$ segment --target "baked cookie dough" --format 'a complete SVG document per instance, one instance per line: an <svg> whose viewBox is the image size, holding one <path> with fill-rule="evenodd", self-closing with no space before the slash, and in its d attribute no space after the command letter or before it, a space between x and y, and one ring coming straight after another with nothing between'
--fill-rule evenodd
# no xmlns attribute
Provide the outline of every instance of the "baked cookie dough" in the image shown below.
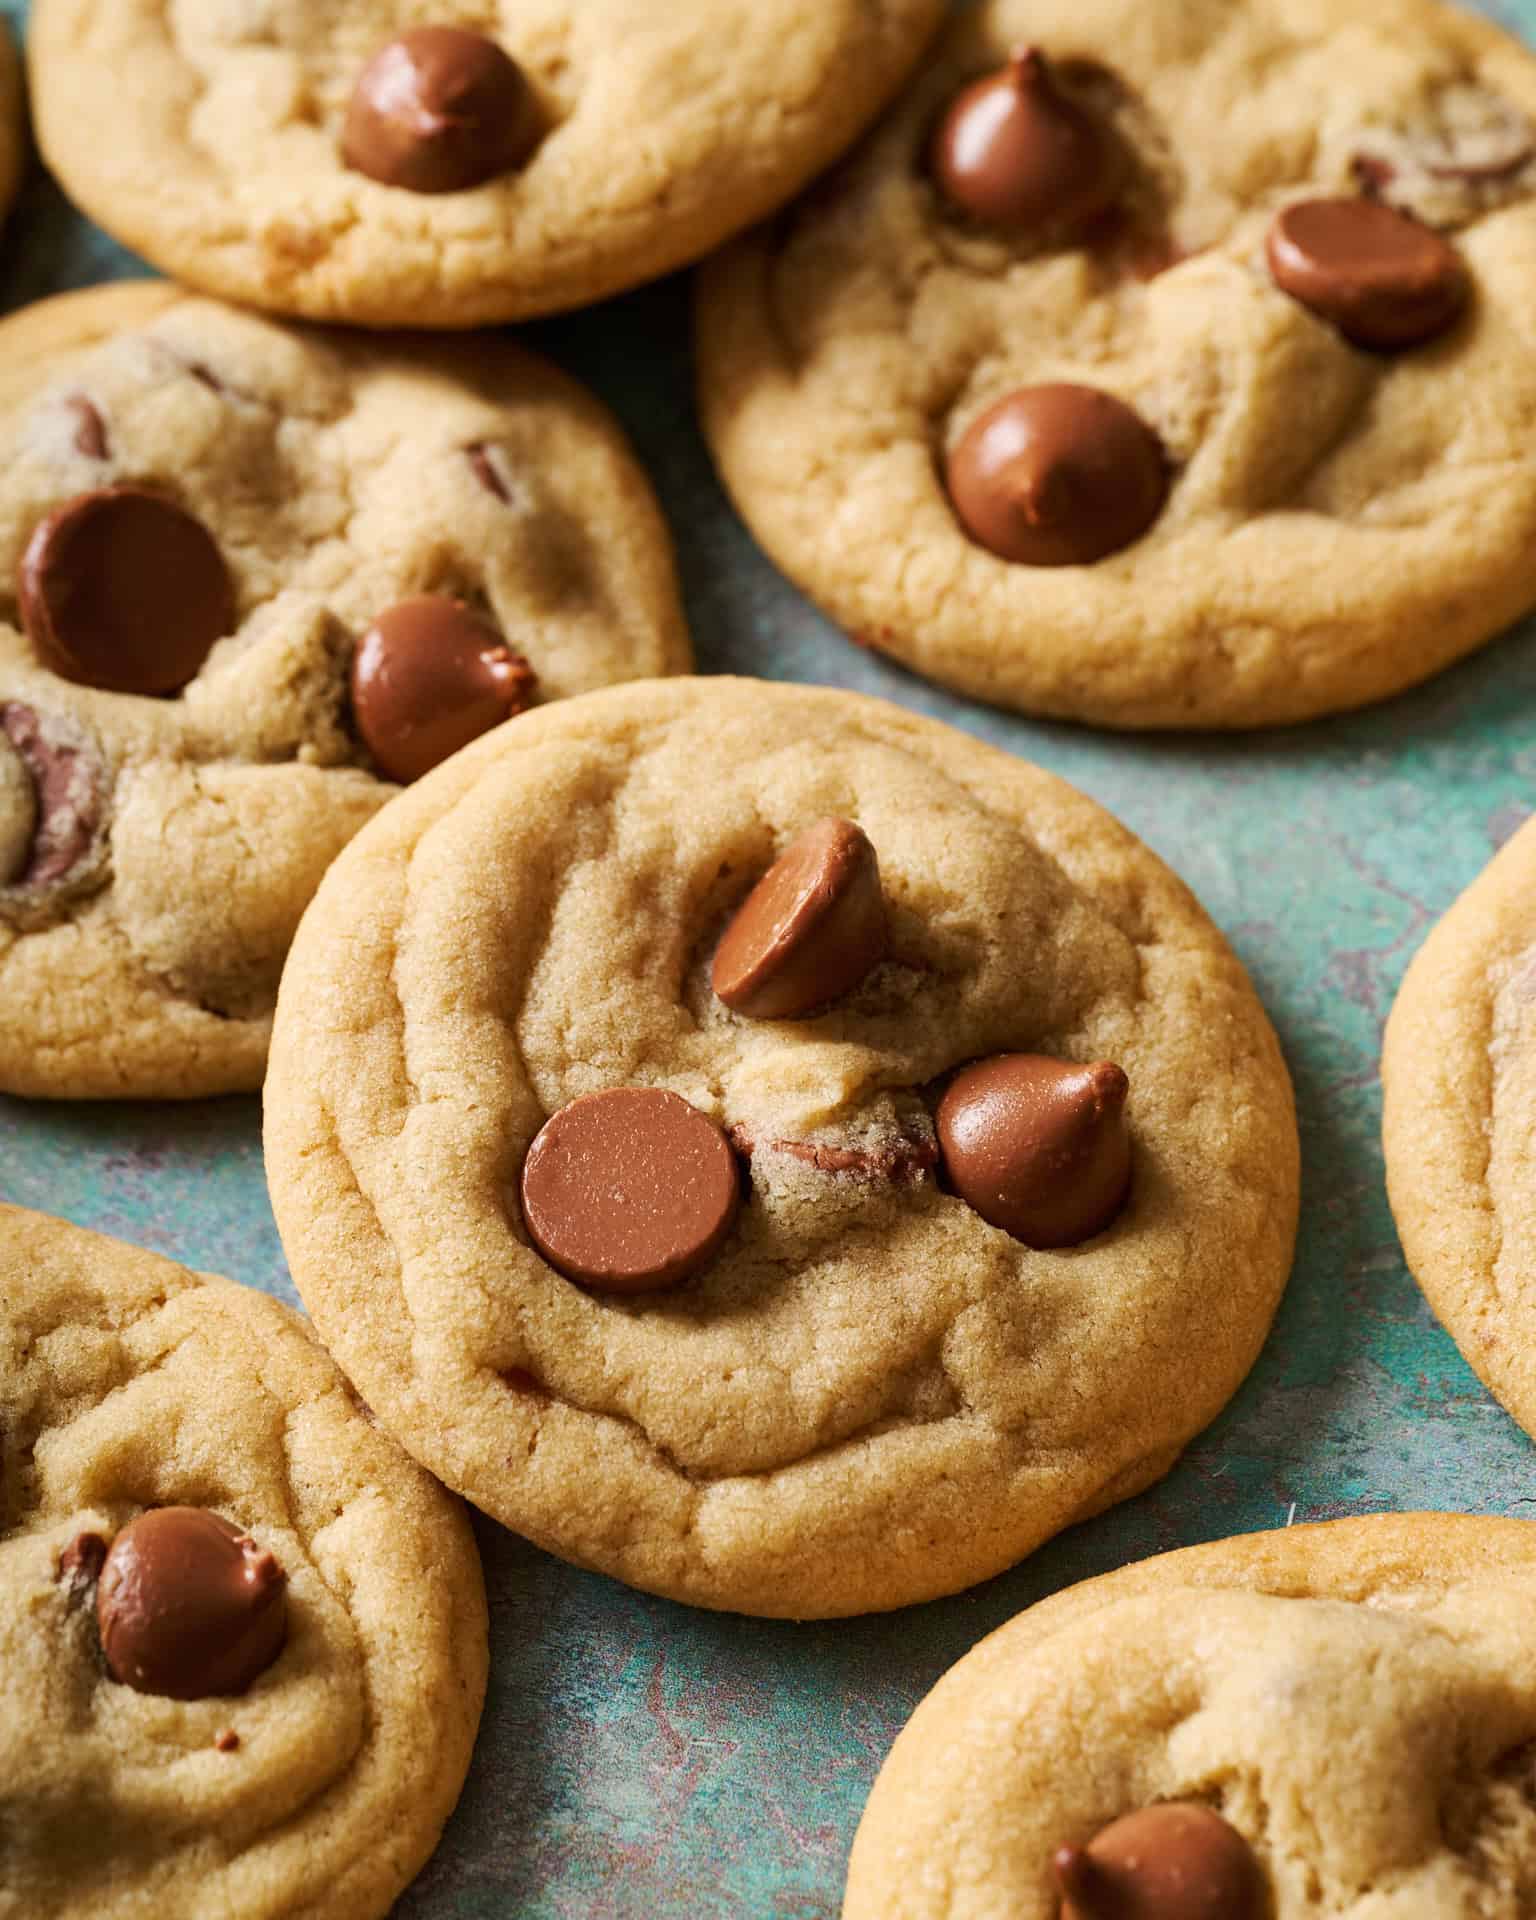
<svg viewBox="0 0 1536 1920"><path fill-rule="evenodd" d="M379 326L467 327L530 317L590 303L687 263L775 209L844 150L900 85L944 14L944 0L462 0L265 0L257 8L189 0L34 0L28 46L40 146L72 197L121 241L194 287L279 312Z"/></svg>
<svg viewBox="0 0 1536 1920"><path fill-rule="evenodd" d="M1536 1530L1529 1522L1422 1513L1349 1520L1227 1540L1168 1554L1070 1589L1038 1605L985 1640L937 1685L899 1737L875 1786L853 1848L843 1920L1359 1920L1523 1920L1536 1906Z"/></svg>
<svg viewBox="0 0 1536 1920"><path fill-rule="evenodd" d="M15 558L0 615L0 1088L13 1093L80 1097L205 1095L260 1085L279 969L303 908L333 855L401 782L530 703L690 666L667 533L648 487L607 413L556 371L503 340L439 347L302 333L144 282L47 301L0 324L0 544Z"/></svg>
<svg viewBox="0 0 1536 1920"><path fill-rule="evenodd" d="M1529 1433L1536 1435L1536 1201L1533 1189L1533 1143L1536 1139L1536 823L1527 823L1437 925L1407 973L1387 1025L1382 1066L1386 1169L1391 1204L1409 1266L1437 1314L1480 1379Z"/></svg>
<svg viewBox="0 0 1536 1920"><path fill-rule="evenodd" d="M39 1215L0 1207L0 1905L3 1920L305 1916L358 1920L383 1915L431 1854L469 1767L487 1677L487 1618L478 1556L463 1510L376 1428L297 1316L266 1297Z"/></svg>
<svg viewBox="0 0 1536 1920"><path fill-rule="evenodd" d="M1262 1343L1290 1266L1297 1199L1297 1146L1289 1084L1272 1030L1231 952L1184 887L1113 819L1057 779L942 726L843 692L709 678L614 689L520 721L515 754L501 737L478 743L380 814L331 871L306 916L284 977L265 1098L268 1181L291 1269L322 1337L386 1426L441 1478L544 1548L642 1588L704 1606L786 1618L854 1615L951 1593L1004 1569L1060 1528L1150 1485L1237 1389Z"/></svg>
<svg viewBox="0 0 1536 1920"><path fill-rule="evenodd" d="M1527 454L1536 408L1536 56L1485 22L1437 0L989 0L962 15L903 103L850 161L793 211L708 264L697 297L702 408L707 435L736 503L773 558L857 639L941 683L1007 707L1119 727L1258 727L1354 707L1410 686L1486 641L1536 603L1536 470Z"/></svg>

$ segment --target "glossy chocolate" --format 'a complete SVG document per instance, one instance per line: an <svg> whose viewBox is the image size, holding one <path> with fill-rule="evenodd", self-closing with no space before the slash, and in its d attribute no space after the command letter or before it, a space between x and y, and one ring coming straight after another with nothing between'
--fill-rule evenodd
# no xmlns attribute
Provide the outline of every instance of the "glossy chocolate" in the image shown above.
<svg viewBox="0 0 1536 1920"><path fill-rule="evenodd" d="M1266 253L1277 285L1360 347L1378 351L1401 350L1425 343L1449 329L1462 314L1470 295L1470 280L1462 258L1450 242L1429 227L1372 199L1316 199L1289 206L1278 216L1269 233Z"/></svg>
<svg viewBox="0 0 1536 1920"><path fill-rule="evenodd" d="M422 26L403 33L376 53L357 83L343 129L342 148L347 165L381 183L423 194L443 194L472 188L524 165L542 137L537 106L522 70L498 44L481 33L449 26Z"/></svg>
<svg viewBox="0 0 1536 1920"><path fill-rule="evenodd" d="M1111 1062L1081 1066L1039 1055L1007 1054L977 1062L958 1073L939 1102L936 1120L944 1169L952 1189L990 1223L1036 1249L1071 1247L1091 1239L1110 1225L1125 1205L1131 1178L1131 1147L1124 1113L1130 1085L1123 1071Z"/></svg>
<svg viewBox="0 0 1536 1920"><path fill-rule="evenodd" d="M1054 384L1015 391L974 421L949 458L946 479L954 510L970 537L1006 561L1044 567L1089 565L1133 544L1149 530L1164 509L1170 485L1169 465L1159 438L1132 408L1105 392L1073 384Z"/></svg>
<svg viewBox="0 0 1536 1920"><path fill-rule="evenodd" d="M853 989L886 954L887 919L875 848L859 827L846 820L829 817L797 836L748 896L727 927L713 959L711 981L714 992L732 1010L753 1019L799 1018L825 1007Z"/></svg>
<svg viewBox="0 0 1536 1920"><path fill-rule="evenodd" d="M1061 1896L1060 1920L1261 1920L1267 1910L1263 1875L1249 1843L1222 1816L1196 1803L1170 1803L1142 1809L1107 1826L1085 1847L1063 1847L1051 1863Z"/></svg>
<svg viewBox="0 0 1536 1920"><path fill-rule="evenodd" d="M19 598L23 625L44 667L78 684L127 694L164 695L178 691L197 674L215 643L235 630L236 608L232 582L217 544L200 521L166 498L138 487L118 487L83 494L58 507L37 526L26 548L20 571Z"/></svg>
<svg viewBox="0 0 1536 1920"><path fill-rule="evenodd" d="M281 1652L287 1633L286 1574L274 1555L219 1515L196 1507L173 1507L147 1511L118 1534L107 1555L97 1586L97 1615L103 1652L113 1678L140 1692L184 1700L243 1693Z"/></svg>

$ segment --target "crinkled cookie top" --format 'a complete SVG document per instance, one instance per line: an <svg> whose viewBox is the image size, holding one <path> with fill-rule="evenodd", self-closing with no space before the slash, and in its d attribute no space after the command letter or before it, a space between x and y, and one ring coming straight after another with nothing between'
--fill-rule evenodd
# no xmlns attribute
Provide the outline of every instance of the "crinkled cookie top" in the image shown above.
<svg viewBox="0 0 1536 1920"><path fill-rule="evenodd" d="M1420 1514L1346 1521L1191 1548L1068 1590L995 1633L940 1681L899 1738L874 1789L853 1850L844 1920L1057 1920L1052 1857L1146 1806L1188 1801L1218 1811L1254 1849L1272 1920L1522 1920L1536 1904L1536 1647L1529 1628L1536 1583L1536 1532L1525 1522Z"/></svg>
<svg viewBox="0 0 1536 1920"><path fill-rule="evenodd" d="M391 793L359 731L348 688L354 653L370 622L413 595L449 596L484 610L509 650L527 659L546 702L626 678L687 669L689 659L666 532L646 483L606 412L559 373L501 340L461 348L299 332L148 283L88 291L23 312L0 328L0 547L15 558L0 588L0 1087L24 1093L178 1095L256 1087L261 1077L278 974L298 917L332 856ZM153 699L64 678L19 607L37 529L70 500L140 488L200 521L230 577L234 623L179 693ZM150 628L183 612L191 589L185 561L174 555L133 582L134 616ZM74 548L57 566L65 591L92 572Z"/></svg>
<svg viewBox="0 0 1536 1920"><path fill-rule="evenodd" d="M71 1920L152 1912L165 1920L196 1920L212 1912L361 1920L384 1913L433 1848L467 1770L486 1680L486 1609L474 1541L458 1507L374 1425L296 1316L267 1298L49 1219L0 1208L0 1913L4 1920ZM140 1691L109 1676L98 1640L88 1541L108 1544L146 1508L206 1507L276 1556L287 1577L287 1644L244 1694L183 1700Z"/></svg>
<svg viewBox="0 0 1536 1920"><path fill-rule="evenodd" d="M454 0L82 0L37 0L28 44L41 146L73 197L108 229L191 285L276 310L375 325L468 327L586 304L683 264L770 212L844 149L897 87L943 15L943 0ZM346 163L348 107L371 59L405 30L444 24L486 35L515 63L529 92L530 145L489 178L462 191L426 193L387 183Z"/></svg>
<svg viewBox="0 0 1536 1920"><path fill-rule="evenodd" d="M1261 1343L1289 1267L1296 1202L1296 1145L1289 1086L1273 1035L1236 960L1185 889L1121 827L1058 780L931 722L843 693L711 678L620 689L519 721L516 754L492 739L470 749L383 813L331 871L305 921L284 981L266 1098L269 1180L292 1270L323 1337L388 1427L451 1484L543 1546L648 1588L707 1605L785 1616L854 1613L949 1592L1002 1569L1063 1525L1155 1479L1233 1392ZM731 1235L693 1280L664 1296L602 1297L563 1278L529 1243L517 1191L526 1152L548 1117L581 1096L631 1086L670 1089L726 1131L751 1182ZM1119 1064L1129 1077L1133 1167L1130 1203L1104 1234L1063 1252L1035 1252L987 1223L935 1179L934 1086L968 1060L1012 1049ZM787 842L824 816L846 816L874 843L890 917L889 956L827 1013L769 1021L729 1012L709 987L721 928Z"/></svg>
<svg viewBox="0 0 1536 1920"><path fill-rule="evenodd" d="M712 262L700 285L701 384L707 430L731 491L768 551L852 633L937 680L1005 705L1119 726L1263 726L1357 705L1410 685L1489 638L1536 602L1536 472L1526 454L1536 413L1536 58L1485 22L1435 0L991 0L965 13L900 106L855 157L790 214ZM1092 387L1132 406L1163 443L1173 484L1149 532L1090 566L1015 565L968 537L946 491L945 464L988 410L1018 389L1059 382ZM1082 234L1012 233L958 211L935 186L928 152L936 124L962 88L1032 44L1050 58L1062 88L1108 130L1128 163L1117 215ZM1447 233L1471 277L1470 311L1442 338L1398 353L1366 352L1276 284L1265 245L1276 214L1298 200L1370 195Z"/></svg>

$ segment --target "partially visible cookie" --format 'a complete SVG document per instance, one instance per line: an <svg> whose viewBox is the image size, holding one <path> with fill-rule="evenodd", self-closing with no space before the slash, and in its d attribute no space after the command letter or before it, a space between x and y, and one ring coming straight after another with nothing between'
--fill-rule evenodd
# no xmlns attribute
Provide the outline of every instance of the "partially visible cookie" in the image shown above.
<svg viewBox="0 0 1536 1920"><path fill-rule="evenodd" d="M1227 1540L1164 1555L1057 1594L992 1635L940 1681L899 1737L876 1783L853 1848L843 1920L1341 1920L1523 1920L1536 1905L1536 1528L1523 1521L1422 1514L1349 1520Z"/></svg>
<svg viewBox="0 0 1536 1920"><path fill-rule="evenodd" d="M1536 823L1526 823L1441 920L1409 967L1387 1025L1382 1064L1386 1169L1391 1204L1410 1269L1476 1374L1528 1432L1536 1436Z"/></svg>
<svg viewBox="0 0 1536 1920"><path fill-rule="evenodd" d="M608 414L556 370L501 339L454 345L332 336L285 328L145 282L64 296L0 322L0 546L12 559L0 610L0 1089L44 1096L192 1096L259 1086L279 970L298 917L331 858L391 792L478 734L537 703L691 664L667 533L647 484Z"/></svg>
<svg viewBox="0 0 1536 1920"><path fill-rule="evenodd" d="M937 56L865 146L800 205L707 265L697 297L702 415L721 473L768 553L856 639L961 692L1023 710L1120 727L1251 727L1299 720L1376 700L1415 683L1488 640L1536 603L1536 471L1526 453L1536 402L1536 55L1485 21L1434 0L991 0L959 12Z"/></svg>
<svg viewBox="0 0 1536 1920"><path fill-rule="evenodd" d="M281 1916L367 1920L383 1915L432 1852L468 1769L487 1676L487 1618L478 1557L463 1511L373 1423L297 1316L266 1297L44 1217L0 1207L0 1908L4 1920L104 1920L153 1913L157 1920L277 1920Z"/></svg>
<svg viewBox="0 0 1536 1920"><path fill-rule="evenodd" d="M855 1614L948 1594L1000 1571L1058 1530L1151 1484L1235 1391L1261 1346L1290 1266L1298 1193L1291 1090L1273 1033L1238 962L1186 889L1120 825L1057 779L948 728L846 693L708 677L616 689L537 714L469 749L374 820L332 869L307 914L284 977L264 1106L272 1201L292 1271L322 1337L387 1427L439 1476L542 1547L655 1592L704 1606L792 1618Z"/></svg>
<svg viewBox="0 0 1536 1920"><path fill-rule="evenodd" d="M114 235L191 286L276 311L378 326L466 327L529 317L590 303L689 262L781 205L848 145L899 86L941 18L945 0L454 0L277 0L260 7L122 0L34 0L28 46L40 145L71 196Z"/></svg>

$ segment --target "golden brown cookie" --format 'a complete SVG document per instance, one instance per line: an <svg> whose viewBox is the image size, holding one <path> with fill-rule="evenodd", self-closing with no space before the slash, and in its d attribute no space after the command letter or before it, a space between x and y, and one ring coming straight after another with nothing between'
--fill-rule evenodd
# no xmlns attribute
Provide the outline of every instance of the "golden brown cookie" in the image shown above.
<svg viewBox="0 0 1536 1920"><path fill-rule="evenodd" d="M504 340L433 346L285 329L158 283L96 288L29 309L0 324L0 542L12 557L10 598L0 625L0 1089L43 1096L191 1096L259 1086L279 973L297 919L330 859L396 787L479 733L528 707L624 679L688 669L690 659L667 533L647 484L608 414L569 380Z"/></svg>
<svg viewBox="0 0 1536 1920"><path fill-rule="evenodd" d="M1408 970L1387 1026L1382 1064L1386 1169L1392 1207L1410 1269L1478 1377L1528 1431L1536 1434L1536 1203L1533 1199L1532 1141L1536 1134L1536 825L1526 824L1437 925Z"/></svg>
<svg viewBox="0 0 1536 1920"><path fill-rule="evenodd" d="M1121 826L1057 779L937 724L847 693L708 678L589 695L476 745L381 813L332 870L307 915L284 978L266 1099L268 1180L291 1268L323 1338L387 1427L448 1483L547 1549L650 1590L710 1607L800 1618L860 1613L950 1593L1002 1570L1060 1528L1148 1486L1232 1395L1260 1347L1290 1266L1298 1158L1290 1089L1274 1036L1237 961L1185 888ZM966 1084L958 1068L1002 1058L1001 1084ZM796 994L733 1008L743 983Z"/></svg>
<svg viewBox="0 0 1536 1920"><path fill-rule="evenodd" d="M376 1427L298 1317L266 1297L36 1214L0 1207L0 1915L9 1920L314 1916L364 1920L383 1915L432 1852L468 1769L487 1676L487 1620L478 1556L463 1510Z"/></svg>
<svg viewBox="0 0 1536 1920"><path fill-rule="evenodd" d="M1316 1920L1525 1920L1536 1899L1536 1528L1525 1522L1422 1513L1347 1520L1213 1543L1165 1555L1078 1586L1041 1603L984 1641L939 1683L901 1734L877 1781L853 1848L843 1920Z"/></svg>
<svg viewBox="0 0 1536 1920"><path fill-rule="evenodd" d="M773 558L853 636L940 683L1005 706L1119 727L1247 727L1294 721L1379 700L1480 646L1536 603L1536 472L1526 454L1536 389L1529 325L1536 289L1536 56L1486 22L1438 0L988 0L962 13L910 92L859 152L795 209L710 262L699 289L700 390L706 432L736 503Z"/></svg>
<svg viewBox="0 0 1536 1920"><path fill-rule="evenodd" d="M901 83L941 18L945 0L472 0L268 0L260 6L130 0L34 0L28 49L41 147L73 198L113 234L165 270L201 290L286 313L379 326L471 327L581 306L687 263L775 209L847 147Z"/></svg>

